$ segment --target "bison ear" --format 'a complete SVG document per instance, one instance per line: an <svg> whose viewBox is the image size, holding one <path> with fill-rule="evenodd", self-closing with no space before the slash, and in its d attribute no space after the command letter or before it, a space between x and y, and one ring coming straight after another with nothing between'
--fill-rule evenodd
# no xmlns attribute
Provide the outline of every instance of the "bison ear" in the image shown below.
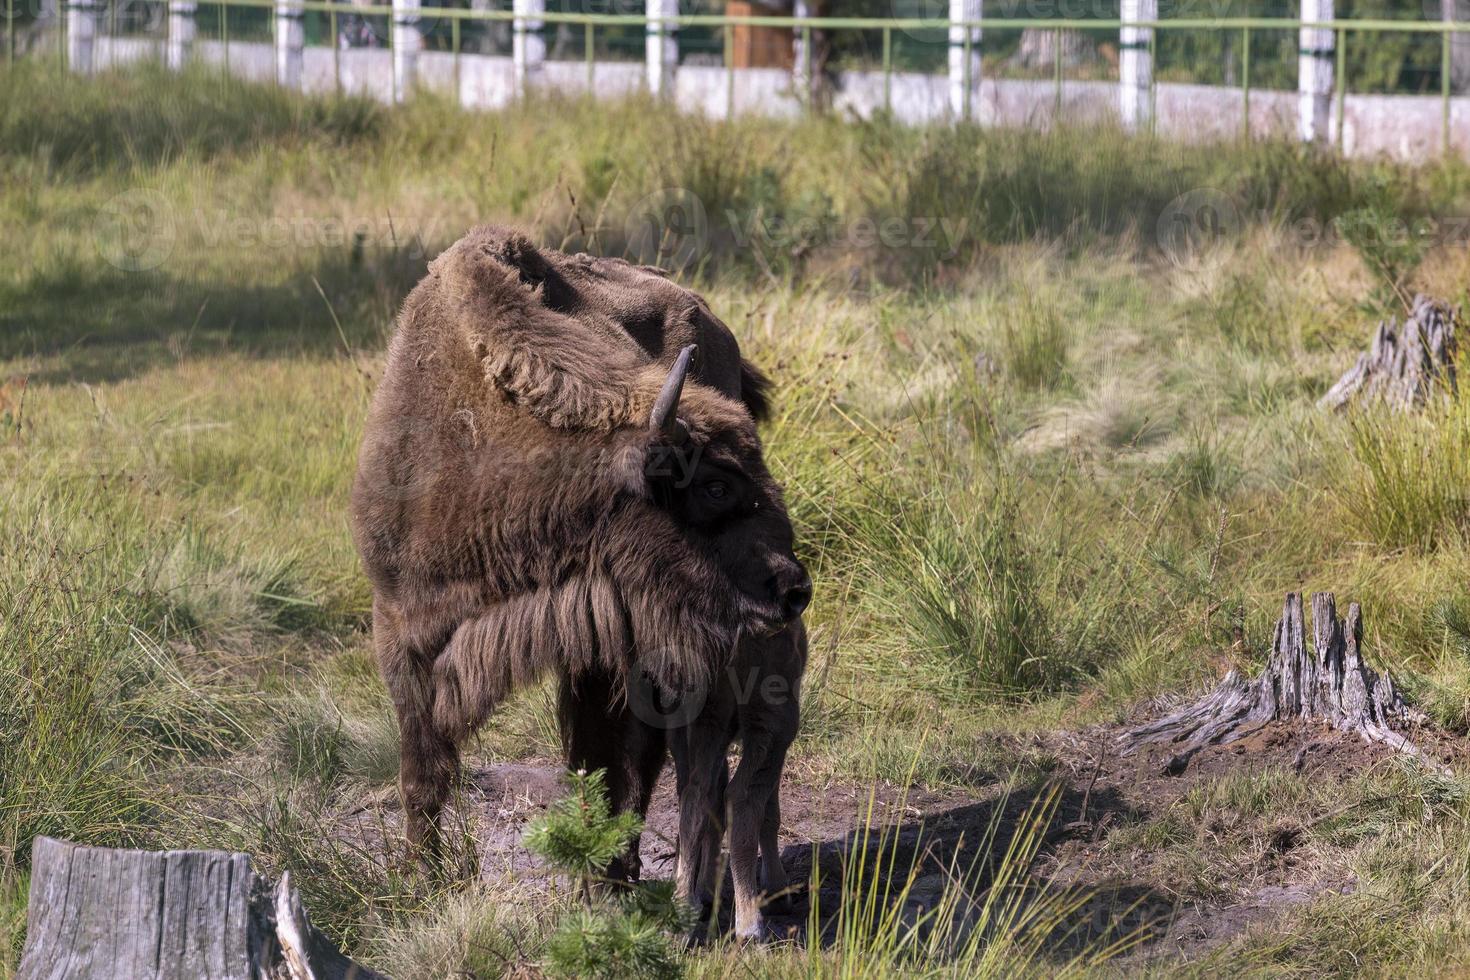
<svg viewBox="0 0 1470 980"><path fill-rule="evenodd" d="M521 282L534 290L542 286L554 273L550 263L534 243L522 233L510 232L487 248L487 252L495 259L515 269Z"/></svg>
<svg viewBox="0 0 1470 980"><path fill-rule="evenodd" d="M688 434L687 426L677 416L678 405L691 362L697 350L696 345L689 345L682 349L664 383L651 411L648 427L650 434L662 436L669 441L675 443L682 443Z"/></svg>

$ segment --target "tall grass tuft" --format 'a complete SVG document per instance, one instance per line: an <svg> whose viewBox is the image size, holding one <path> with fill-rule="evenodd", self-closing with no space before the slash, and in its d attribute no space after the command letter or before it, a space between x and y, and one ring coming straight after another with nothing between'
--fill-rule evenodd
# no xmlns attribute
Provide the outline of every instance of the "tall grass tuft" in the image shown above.
<svg viewBox="0 0 1470 980"><path fill-rule="evenodd" d="M929 851L921 829L916 836L875 819L876 798L870 796L866 813L842 854L836 913L826 925L821 900L822 871L817 863L810 883L809 936L823 935L824 943L808 942L809 975L857 978L915 975L958 978L1073 977L1098 967L1138 941L1134 934L1100 941L1082 935L1090 924L1084 914L1092 897L1086 890L1040 882L1031 872L1057 812L1059 789L1055 784L1032 797L1012 822L1007 819L1011 800L1007 793L998 797L971 864L961 865L957 852L938 871L924 866L921 857Z"/></svg>
<svg viewBox="0 0 1470 980"><path fill-rule="evenodd" d="M1060 386L1066 375L1070 338L1066 323L1060 311L1053 307L1033 301L1021 304L1015 315L1008 318L1001 328L1005 366L1009 377L1023 389L1037 391L1051 390Z"/></svg>
<svg viewBox="0 0 1470 980"><path fill-rule="evenodd" d="M961 680L971 689L1016 695L1053 686L1061 672L1037 562L1021 531L1016 506L1001 495L989 507L962 512L942 500L919 499L894 514L893 540L880 544L882 575L896 591L888 601L910 646L942 674Z"/></svg>
<svg viewBox="0 0 1470 980"><path fill-rule="evenodd" d="M1428 551L1470 538L1470 394L1463 394L1432 403L1421 415L1378 407L1366 409L1349 420L1349 451L1356 465L1355 478L1343 481L1339 492L1358 529L1376 542L1387 547Z"/></svg>
<svg viewBox="0 0 1470 980"><path fill-rule="evenodd" d="M44 517L25 524L18 510L0 503L0 746L0 844L12 859L24 864L34 837L46 834L99 845L137 842L150 823L153 809L145 773L163 761L212 751L233 742L240 733L217 688L200 686L181 669L172 652L143 627L160 624L165 609L158 596L138 587L136 541L93 525L94 536L84 542L49 532Z"/></svg>

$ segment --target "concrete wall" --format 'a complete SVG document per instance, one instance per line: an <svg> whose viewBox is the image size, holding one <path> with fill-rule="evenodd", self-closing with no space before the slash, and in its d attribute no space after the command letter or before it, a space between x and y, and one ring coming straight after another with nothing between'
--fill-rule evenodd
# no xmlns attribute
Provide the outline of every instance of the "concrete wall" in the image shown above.
<svg viewBox="0 0 1470 980"><path fill-rule="evenodd" d="M1348 95L1342 146L1352 156L1386 156L1415 162L1437 155L1442 144L1442 101L1432 95ZM681 109L723 118L730 111L791 118L802 111L788 72L769 68L736 69L733 74L720 67L685 65L675 75L675 102ZM1155 87L1156 129L1162 135L1190 141L1232 136L1242 131L1243 101L1240 89L1162 82ZM1056 123L1056 93L1052 80L986 80L981 85L977 118L989 125L1042 128ZM464 53L458 60L459 99L465 106L480 108L501 107L515 96L511 58ZM889 83L894 116L906 122L937 122L950 118L947 75L894 72ZM392 58L388 49L339 50L341 84L344 90L389 102L392 96ZM1120 115L1117 83L1069 81L1064 85L1060 117L1065 121L1116 121ZM1257 136L1294 136L1297 123L1297 92L1252 90L1250 101L1251 132ZM867 117L884 106L884 81L881 72L849 72L842 75L835 110ZM640 92L646 83L644 62L596 62L592 88L600 98ZM270 43L231 42L229 56L231 74L265 82L273 79L274 53ZM98 67L163 56L162 41L98 37L96 55ZM569 94L588 91L587 66L581 61L548 61L533 84ZM330 93L337 86L332 48L308 47L304 52L303 87L310 92ZM425 50L418 56L418 85L452 93L456 71L453 55ZM1451 146L1470 159L1470 97L1452 98ZM198 40L192 56L211 64L224 65L224 47L216 40ZM1337 140L1337 105L1333 102L1329 132Z"/></svg>

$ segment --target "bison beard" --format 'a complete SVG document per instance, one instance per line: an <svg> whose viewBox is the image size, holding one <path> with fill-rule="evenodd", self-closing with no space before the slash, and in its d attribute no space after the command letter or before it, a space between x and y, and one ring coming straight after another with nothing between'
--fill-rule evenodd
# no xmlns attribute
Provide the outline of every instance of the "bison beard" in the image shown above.
<svg viewBox="0 0 1470 980"><path fill-rule="evenodd" d="M635 717L624 696L631 671L644 669L666 690L703 686L721 673L742 634L764 636L760 649L799 668L805 652L798 625L780 632L774 609L797 616L811 585L790 551L790 527L778 488L767 473L753 421L766 410L766 381L739 353L733 337L699 298L651 270L612 260L544 252L516 234L481 227L447 250L405 302L365 433L353 495L353 531L374 591L374 642L400 724L400 782L409 839L430 863L438 863L437 820L458 769L457 747L507 695L550 671L560 677L560 717L570 766L606 769L615 808L643 811L664 759L664 734ZM678 480L709 464L727 468L749 484L748 508L705 531L677 521L667 501L688 490ZM754 794L777 811L773 777L795 728L794 705L785 711ZM694 344L700 353L682 397L674 383L676 354ZM649 461L671 457L682 463L670 477L656 477ZM734 718L719 718L720 766ZM638 874L637 847L614 873ZM677 409L678 421L656 419L660 400ZM768 573L775 584L769 600L753 585Z"/></svg>

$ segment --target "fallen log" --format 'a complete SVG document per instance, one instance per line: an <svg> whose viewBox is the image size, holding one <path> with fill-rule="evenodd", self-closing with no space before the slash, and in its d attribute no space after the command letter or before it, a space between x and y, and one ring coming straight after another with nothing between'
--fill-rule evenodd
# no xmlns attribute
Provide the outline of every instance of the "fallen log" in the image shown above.
<svg viewBox="0 0 1470 980"><path fill-rule="evenodd" d="M1205 746L1230 743L1273 721L1316 720L1423 759L1430 767L1444 768L1423 755L1397 728L1423 723L1425 717L1407 706L1388 673L1379 673L1366 664L1361 654L1362 622L1360 605L1352 602L1345 621L1338 618L1333 593L1316 593L1312 599L1312 651L1307 650L1302 598L1298 592L1286 596L1282 617L1276 624L1271 655L1263 673L1251 680L1232 670L1207 696L1163 718L1127 731L1120 738L1125 754L1148 745L1166 745L1177 749L1162 766L1165 773L1176 776L1186 769L1192 756Z"/></svg>
<svg viewBox="0 0 1470 980"><path fill-rule="evenodd" d="M1380 323L1374 334L1369 351L1360 355L1354 367L1344 374L1318 402L1319 407L1335 410L1343 408L1350 403L1380 400L1400 409L1421 408L1435 391L1455 391L1456 326L1458 310L1441 301L1422 295L1416 295L1409 315L1401 325L1394 316Z"/></svg>
<svg viewBox="0 0 1470 980"><path fill-rule="evenodd" d="M310 923L286 872L274 887L254 872L248 854L201 850L149 851L86 847L41 836L33 846L26 942L16 980L130 980L135 977L180 980L384 980L383 976L348 959Z"/></svg>

